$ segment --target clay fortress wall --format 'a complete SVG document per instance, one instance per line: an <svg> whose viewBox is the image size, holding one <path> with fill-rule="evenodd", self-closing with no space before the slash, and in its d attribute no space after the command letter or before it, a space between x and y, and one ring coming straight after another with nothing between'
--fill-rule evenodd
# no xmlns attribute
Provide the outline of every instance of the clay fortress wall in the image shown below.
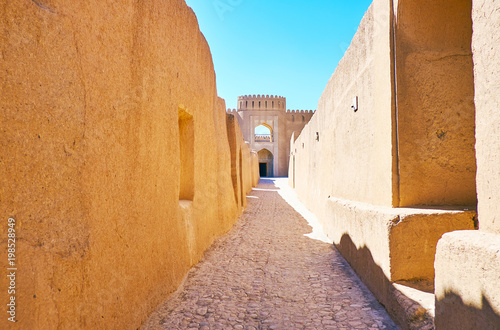
<svg viewBox="0 0 500 330"><path fill-rule="evenodd" d="M198 26L194 12L181 0L122 2L102 0L94 1L2 1L0 20L0 132L1 255L0 300L3 306L0 328L45 329L136 329L157 306L181 284L185 275L217 237L230 230L246 203L246 195L257 181L257 156L244 141L237 121L225 111L225 101L217 97L214 71L210 49ZM7 233L15 229L15 263L7 265ZM15 268L15 293L7 293L10 281L5 272L7 268ZM14 296L16 325L8 320L7 304Z"/></svg>
<svg viewBox="0 0 500 330"><path fill-rule="evenodd" d="M366 13L351 44L329 81L318 103L318 109L291 148L289 181L307 207L317 215L329 237L398 324L405 328L468 329L499 329L500 319L500 163L500 2L485 0L375 0Z"/></svg>

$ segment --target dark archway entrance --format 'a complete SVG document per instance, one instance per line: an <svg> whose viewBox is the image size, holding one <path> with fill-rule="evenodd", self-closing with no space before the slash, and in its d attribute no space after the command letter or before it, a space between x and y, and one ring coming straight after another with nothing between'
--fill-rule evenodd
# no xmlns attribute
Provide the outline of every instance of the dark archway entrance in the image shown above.
<svg viewBox="0 0 500 330"><path fill-rule="evenodd" d="M270 151L266 149L263 149L258 152L260 177L273 177L273 159L274 159L273 155Z"/></svg>
<svg viewBox="0 0 500 330"><path fill-rule="evenodd" d="M267 177L267 163L259 163L260 178L261 177Z"/></svg>

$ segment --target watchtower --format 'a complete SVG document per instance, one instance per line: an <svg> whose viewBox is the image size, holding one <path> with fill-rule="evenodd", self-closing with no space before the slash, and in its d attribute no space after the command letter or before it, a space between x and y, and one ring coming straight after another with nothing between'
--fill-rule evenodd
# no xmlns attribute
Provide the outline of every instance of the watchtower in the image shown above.
<svg viewBox="0 0 500 330"><path fill-rule="evenodd" d="M240 126L245 140L250 144L252 148L258 152L261 177L288 176L288 168L290 148L290 138L294 132L297 137L305 125L313 115L314 111L294 111L286 110L286 98L281 96L257 95L238 96L237 110L228 109L228 112L235 114Z"/></svg>

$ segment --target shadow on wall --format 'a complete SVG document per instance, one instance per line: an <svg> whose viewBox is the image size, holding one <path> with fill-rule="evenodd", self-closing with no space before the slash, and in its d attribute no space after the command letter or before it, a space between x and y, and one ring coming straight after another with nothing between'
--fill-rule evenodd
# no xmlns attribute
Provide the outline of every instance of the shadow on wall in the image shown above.
<svg viewBox="0 0 500 330"><path fill-rule="evenodd" d="M348 234L344 234L341 238L340 243L334 245L344 257L367 287L379 298L379 301L393 318L394 322L399 325L402 329L420 329L428 326L432 326L433 322L432 318L427 313L423 312L425 308L417 302L398 293L393 284L385 275L382 269L374 260L371 251L365 246L358 249ZM403 299L403 303L397 301ZM393 299L395 295L398 299Z"/></svg>
<svg viewBox="0 0 500 330"><path fill-rule="evenodd" d="M436 300L436 310L435 325L436 329L500 329L500 315L492 308L490 303L483 293L482 300L482 308L478 308L465 303L460 296L452 292L447 292L444 298L440 300Z"/></svg>

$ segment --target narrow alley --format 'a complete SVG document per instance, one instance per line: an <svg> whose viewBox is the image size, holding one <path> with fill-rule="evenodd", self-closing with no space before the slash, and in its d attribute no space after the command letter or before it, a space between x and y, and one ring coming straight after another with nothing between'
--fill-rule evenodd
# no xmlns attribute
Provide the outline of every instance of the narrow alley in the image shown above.
<svg viewBox="0 0 500 330"><path fill-rule="evenodd" d="M143 329L355 329L398 329L383 308L361 282L335 248L330 244L317 239L321 234L311 235L312 228L300 213L295 210L295 203L289 204L283 193L291 193L284 178L274 179L263 179L248 197L248 206L232 230L226 235L217 240L205 254L204 259L189 272L183 286L158 308L143 325Z"/></svg>

